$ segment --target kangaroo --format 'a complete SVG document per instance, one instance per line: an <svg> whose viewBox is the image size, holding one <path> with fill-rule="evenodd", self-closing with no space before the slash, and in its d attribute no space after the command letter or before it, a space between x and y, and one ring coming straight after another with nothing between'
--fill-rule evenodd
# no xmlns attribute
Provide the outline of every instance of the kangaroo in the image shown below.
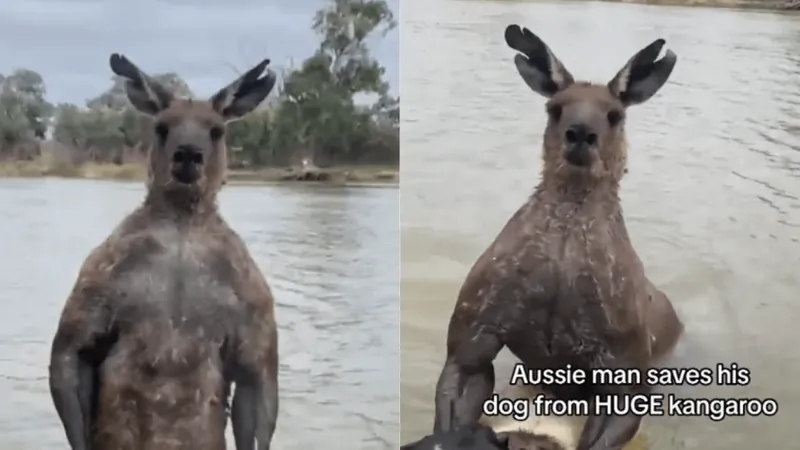
<svg viewBox="0 0 800 450"><path fill-rule="evenodd" d="M237 450L269 450L278 414L278 344L271 289L241 239L220 216L215 200L225 178L227 163L226 124L249 113L267 97L277 81L265 60L205 101L178 98L122 55L112 53L109 64L115 74L125 78L126 93L134 108L154 118L153 143L149 150L147 193L142 205L125 218L104 242L91 252L80 269L77 280L65 304L52 344L48 385L71 450L224 450L229 388L236 385L229 411Z"/></svg>
<svg viewBox="0 0 800 450"><path fill-rule="evenodd" d="M650 283L628 236L619 199L619 186L626 169L625 116L628 107L647 101L667 82L678 57L669 49L663 58L657 59L666 41L658 39L634 55L606 85L577 82L543 41L526 28L510 24L504 33L507 45L518 52L514 61L520 76L533 91L549 99L546 106L548 120L544 133L542 178L525 204L514 214L488 249L478 258L461 287L448 328L446 360L436 387L435 432L472 426L480 420L482 402L491 395L495 382L493 360L504 346L531 369L562 368L568 365L588 371L598 368L647 369L654 361L653 344L657 342L659 355L673 348L683 328L667 297ZM636 435L642 417L591 415L586 421L577 444L578 450L619 450ZM593 400L598 395L619 395L650 392L645 385L583 385L545 386L556 398Z"/></svg>

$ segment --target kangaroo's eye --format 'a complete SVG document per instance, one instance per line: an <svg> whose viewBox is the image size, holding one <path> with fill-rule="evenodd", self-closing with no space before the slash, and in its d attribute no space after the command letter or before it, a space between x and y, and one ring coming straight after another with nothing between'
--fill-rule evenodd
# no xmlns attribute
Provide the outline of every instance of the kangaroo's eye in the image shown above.
<svg viewBox="0 0 800 450"><path fill-rule="evenodd" d="M548 105L547 107L547 111L548 115L552 120L556 122L559 121L562 113L562 106L557 104L552 104L554 105Z"/></svg>
<svg viewBox="0 0 800 450"><path fill-rule="evenodd" d="M212 140L216 141L220 139L221 139L224 134L224 128L220 126L214 126L210 129L209 133Z"/></svg>
<svg viewBox="0 0 800 450"><path fill-rule="evenodd" d="M611 109L607 114L607 118L609 123L611 127L618 125L622 120L624 116L623 112L617 109Z"/></svg>

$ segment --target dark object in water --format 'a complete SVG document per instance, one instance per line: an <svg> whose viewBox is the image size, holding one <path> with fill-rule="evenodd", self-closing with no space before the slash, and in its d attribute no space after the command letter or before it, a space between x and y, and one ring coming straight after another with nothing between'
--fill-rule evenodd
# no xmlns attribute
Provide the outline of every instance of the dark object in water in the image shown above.
<svg viewBox="0 0 800 450"><path fill-rule="evenodd" d="M483 425L479 425L474 427L464 428L452 431L435 433L425 437L413 443L406 444L400 447L400 450L509 450L508 443L500 437L496 435L492 429Z"/></svg>
<svg viewBox="0 0 800 450"><path fill-rule="evenodd" d="M399 450L567 450L556 441L548 436L536 435L525 431L496 433L490 427L479 425L475 427L458 429L458 430L431 434L418 441L401 446Z"/></svg>

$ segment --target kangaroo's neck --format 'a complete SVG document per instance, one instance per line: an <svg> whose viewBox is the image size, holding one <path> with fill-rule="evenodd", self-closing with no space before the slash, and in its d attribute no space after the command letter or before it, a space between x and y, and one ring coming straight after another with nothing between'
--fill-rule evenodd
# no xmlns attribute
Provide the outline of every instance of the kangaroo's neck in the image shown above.
<svg viewBox="0 0 800 450"><path fill-rule="evenodd" d="M201 222L212 218L218 215L218 211L215 196L193 189L176 189L150 188L144 202L145 209L152 215L164 217L184 222Z"/></svg>
<svg viewBox="0 0 800 450"><path fill-rule="evenodd" d="M543 198L560 203L593 204L607 204L611 206L618 206L620 201L619 196L620 185L619 180L610 177L594 178L581 173L552 173L544 172L536 191Z"/></svg>

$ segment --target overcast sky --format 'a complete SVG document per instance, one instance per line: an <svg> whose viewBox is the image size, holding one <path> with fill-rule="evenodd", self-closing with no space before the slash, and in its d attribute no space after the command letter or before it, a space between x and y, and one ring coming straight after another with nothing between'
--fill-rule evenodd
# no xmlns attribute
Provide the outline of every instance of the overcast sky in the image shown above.
<svg viewBox="0 0 800 450"><path fill-rule="evenodd" d="M183 77L198 97L210 95L236 77L234 69L245 70L267 56L276 67L297 64L314 51L318 40L310 28L313 14L329 0L0 0L0 73L7 74L17 68L27 68L37 71L44 77L50 102L82 103L109 87L111 74L107 59L112 52L123 53L148 73L175 71ZM398 32L396 28L385 38L372 44L373 53L387 69L387 77L394 93L398 93ZM388 0L398 20L399 0Z"/></svg>

